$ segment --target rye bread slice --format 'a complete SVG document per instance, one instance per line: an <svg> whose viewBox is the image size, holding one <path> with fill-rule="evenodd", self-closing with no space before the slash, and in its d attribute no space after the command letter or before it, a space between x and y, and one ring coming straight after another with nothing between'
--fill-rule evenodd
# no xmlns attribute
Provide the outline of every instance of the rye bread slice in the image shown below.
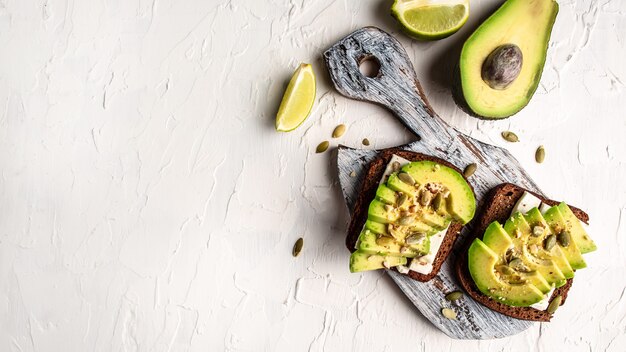
<svg viewBox="0 0 626 352"><path fill-rule="evenodd" d="M511 317L524 320L549 322L552 316L547 312L528 307L512 307L492 299L478 290L469 272L467 258L468 249L475 237L481 238L489 224L494 221L504 224L509 217L512 210L519 199L526 190L513 184L505 183L492 189L484 204L481 216L475 220L474 233L467 238L464 248L457 258L456 271L461 285L474 300L495 311ZM565 285L556 289L550 298L550 302L559 295L563 298L560 305L564 304L573 279L568 279ZM577 208L570 206L573 213L583 222L588 223L589 217L585 212ZM561 203L556 201L548 199L533 192L527 191L551 206Z"/></svg>
<svg viewBox="0 0 626 352"><path fill-rule="evenodd" d="M367 219L369 204L375 197L377 187L386 167L394 154L411 161L422 161L426 160L435 162L449 167L462 174L461 170L447 161L434 157L419 153L404 150L396 148L382 150L376 159L370 163L363 180L359 194L356 201L354 210L349 227L346 242L346 246L351 252L355 252L355 246L361 231ZM436 276L445 260L448 256L463 225L456 222L452 222L448 229L433 263L433 270L427 275L421 274L414 271L409 271L407 275L416 280L423 282L428 281Z"/></svg>

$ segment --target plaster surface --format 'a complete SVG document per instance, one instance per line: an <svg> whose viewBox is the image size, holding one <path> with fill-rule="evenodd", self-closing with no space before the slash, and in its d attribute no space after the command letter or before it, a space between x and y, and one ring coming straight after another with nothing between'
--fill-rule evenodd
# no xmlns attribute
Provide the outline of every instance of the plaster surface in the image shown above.
<svg viewBox="0 0 626 352"><path fill-rule="evenodd" d="M458 34L439 42L419 43L404 36L389 13L390 0L227 0L0 0L0 303L0 351L430 351L447 350L516 351L623 351L626 344L626 182L626 2L618 0L561 0L541 84L530 104L513 118L495 122L475 120L456 107L450 93L451 74L463 41L499 1L471 1L471 18ZM338 186L332 153L338 143L361 147L361 139L369 138L374 149L409 143L414 138L383 108L343 98L332 88L320 54L348 32L371 24L397 36L406 48L434 110L447 122L476 138L509 149L550 197L584 208L591 215L591 233L600 250L587 256L588 268L578 272L567 302L550 323L537 324L520 335L492 341L458 341L448 338L423 318L384 272L349 273L344 237L349 216ZM318 78L316 103L309 119L293 133L275 133L273 120L287 80L300 62L312 62ZM522 141L511 145L499 137L502 130L514 130ZM541 144L547 149L546 162L536 165L533 152ZM341 122L349 126L343 138L331 139L332 129ZM292 258L290 250L298 237L305 238L301 256ZM316 145L330 139L332 151L315 155Z"/></svg>

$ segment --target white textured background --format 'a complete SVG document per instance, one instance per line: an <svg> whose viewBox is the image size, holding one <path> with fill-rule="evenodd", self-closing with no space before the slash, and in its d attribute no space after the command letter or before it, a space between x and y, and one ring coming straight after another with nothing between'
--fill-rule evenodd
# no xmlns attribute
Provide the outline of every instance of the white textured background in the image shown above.
<svg viewBox="0 0 626 352"><path fill-rule="evenodd" d="M512 119L486 123L467 116L454 105L449 88L450 73L463 40L498 1L471 1L471 18L459 34L437 43L416 43L403 35L389 14L390 0L231 0L0 0L0 351L254 351L271 350L294 351L430 351L451 349L573 351L624 350L626 343L626 230L626 1L560 0L561 9L554 29L542 82L530 105ZM413 138L382 108L344 99L332 89L320 55L330 45L354 29L371 24L397 35L408 51L431 103L442 118L475 137L510 149L549 196L583 207L590 213L598 252L587 256L589 268L579 272L567 303L550 324L539 324L515 337L492 341L466 342L451 340L426 322L383 273L349 274L344 239L348 215L335 180L331 154L315 155L314 149L340 123L348 124L348 132L339 142L357 147L364 136L377 148L403 144ZM285 83L299 62L313 62L318 78L318 99L310 118L297 131L282 135L273 131L273 120ZM504 143L498 133L507 129L516 130L523 142L513 145ZM302 255L294 260L289 252L300 235L306 239ZM534 164L534 149L544 143L548 157L543 165Z"/></svg>

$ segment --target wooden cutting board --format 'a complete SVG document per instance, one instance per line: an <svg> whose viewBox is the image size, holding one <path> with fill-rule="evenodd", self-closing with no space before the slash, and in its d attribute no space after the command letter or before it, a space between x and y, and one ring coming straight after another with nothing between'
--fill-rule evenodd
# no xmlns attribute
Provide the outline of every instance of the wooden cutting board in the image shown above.
<svg viewBox="0 0 626 352"><path fill-rule="evenodd" d="M470 179L476 194L480 211L481 201L490 189L504 182L510 182L541 194L537 186L512 155L505 149L483 143L458 131L446 123L433 111L424 95L411 63L403 47L394 37L375 27L366 27L352 33L335 44L323 54L333 85L343 95L350 98L378 104L388 109L411 131L417 136L418 141L399 147L403 149L431 155L447 160L461 169L472 162L478 164L478 169ZM466 296L457 303L451 303L443 299L445 293L462 289L459 285L453 268L457 256L471 228L466 226L457 241L454 249L436 277L427 283L419 282L391 270L386 271L393 280L424 316L448 336L459 339L486 339L499 338L516 334L530 327L533 322L511 318L488 309ZM348 207L352 211L366 167L376 156L379 151L356 149L339 145L337 161L340 184ZM376 77L367 77L360 72L359 66L365 60L376 61L381 65ZM457 314L457 320L446 319L440 312L443 307L453 308ZM354 170L356 177L349 176Z"/></svg>

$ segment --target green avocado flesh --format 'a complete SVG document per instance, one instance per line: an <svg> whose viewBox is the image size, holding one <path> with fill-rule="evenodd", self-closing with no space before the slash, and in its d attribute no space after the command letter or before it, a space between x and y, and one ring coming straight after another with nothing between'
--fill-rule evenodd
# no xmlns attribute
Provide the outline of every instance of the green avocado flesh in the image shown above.
<svg viewBox="0 0 626 352"><path fill-rule="evenodd" d="M564 232L569 233L572 238L573 240L572 231L573 233L572 225L575 223L580 226L577 218L575 222L569 222L565 220L558 206L556 206L551 208L543 215L547 223L549 224L552 231L557 236ZM570 239L570 243L566 247L557 241L557 246L559 246L573 269L581 269L587 266L575 241Z"/></svg>
<svg viewBox="0 0 626 352"><path fill-rule="evenodd" d="M527 266L531 271L536 271L540 274L551 284L555 284L556 288L566 284L566 278L562 272L550 258L546 259L541 259L531 254L529 248L529 242L531 235L531 229L521 213L517 212L504 224L504 229L511 238L515 248L514 256L522 260L523 264Z"/></svg>
<svg viewBox="0 0 626 352"><path fill-rule="evenodd" d="M415 186L412 186L400 180L397 173L394 173L389 176L386 183L389 188L396 192L401 192L406 194L410 196L415 196L417 189Z"/></svg>
<svg viewBox="0 0 626 352"><path fill-rule="evenodd" d="M551 250L547 251L544 247L543 244L547 237L553 234L549 226L539 211L536 207L526 213L525 218L531 229L538 227L544 231L540 236L530 236L528 242L532 249L531 253L542 259L552 259L557 266L562 272L566 279L572 278L574 275L573 269L559 246L554 246Z"/></svg>
<svg viewBox="0 0 626 352"><path fill-rule="evenodd" d="M473 113L482 118L493 119L506 118L518 112L528 104L538 86L545 62L551 33L558 11L558 3L553 0L508 0L493 14L484 22L476 30L466 41L462 49L459 64L460 91L462 100ZM493 89L483 78L483 68L489 55L497 48L511 44L517 46L522 53L522 63L520 72L509 85L501 89Z"/></svg>
<svg viewBox="0 0 626 352"><path fill-rule="evenodd" d="M412 258L418 255L422 255L421 252L414 249L408 246L404 248L403 244L391 237L387 236L380 236L366 229L361 232L359 239L358 250L370 254L377 254L391 256L403 256L408 258Z"/></svg>
<svg viewBox="0 0 626 352"><path fill-rule="evenodd" d="M399 212L393 209L387 210L385 206L386 204L376 199L370 203L368 211L368 219L373 221L385 224L394 223L399 217Z"/></svg>
<svg viewBox="0 0 626 352"><path fill-rule="evenodd" d="M410 258L427 254L430 248L430 236L425 236L420 242L408 244L406 240L407 233L393 231L398 236L396 237L389 235L383 235L375 233L365 228L360 234L357 248L365 253L398 256L402 256Z"/></svg>
<svg viewBox="0 0 626 352"><path fill-rule="evenodd" d="M377 189L376 194L376 198L386 204L388 204L392 205L396 203L397 199L396 191L393 190L389 188L384 184L381 184Z"/></svg>
<svg viewBox="0 0 626 352"><path fill-rule="evenodd" d="M493 298L502 303L513 306L528 306L542 300L544 295L538 288L531 284L511 284L499 278L495 268L501 258L479 239L474 239L469 249L468 256L470 273L479 290L484 294Z"/></svg>
<svg viewBox="0 0 626 352"><path fill-rule="evenodd" d="M484 294L496 300L512 306L529 306L542 300L552 287L559 287L565 284L567 279L573 278L575 270L586 266L577 245L576 237L583 243L593 243L573 213L574 220L568 216L569 221L562 215L560 209L565 208L565 212L572 212L565 203L549 208L543 215L536 207L523 214L516 212L502 225L495 220L487 228L482 239L476 238L468 251L468 270L478 289ZM570 233L570 243L557 235L564 231Z"/></svg>
<svg viewBox="0 0 626 352"><path fill-rule="evenodd" d="M483 237L483 243L499 256L498 266L506 266L505 258L509 249L514 247L513 241L498 222L494 222L489 225ZM551 289L551 285L540 275L533 273L517 272L501 278L504 280L515 281L527 280L545 294ZM498 267L501 275L504 276L504 268ZM495 270L494 275L499 271L494 269Z"/></svg>
<svg viewBox="0 0 626 352"><path fill-rule="evenodd" d="M463 224L467 223L473 218L476 207L476 202L473 191L462 175L453 169L437 163L429 161L423 161L406 164L401 170L412 176L418 184L423 185L435 184L440 185L449 190L449 195L445 198L446 209L453 217L457 221Z"/></svg>
<svg viewBox="0 0 626 352"><path fill-rule="evenodd" d="M466 223L472 218L475 211L475 200L473 192L463 177L453 169L430 161L409 162L403 169L392 173L377 188L375 198L369 204L367 221L358 238L356 252L352 254L350 267L353 272L379 269L385 267L382 263L384 260L377 257L368 257L370 261L364 261L362 257L366 255L375 255L386 258L388 266L404 265L407 259L423 256L429 253L431 248L431 236L445 230L451 221ZM404 264L389 260L392 256L405 258Z"/></svg>
<svg viewBox="0 0 626 352"><path fill-rule="evenodd" d="M425 223L435 228L440 228L442 229L448 226L451 221L450 217L441 215L435 212L430 211L419 212L418 215L423 221Z"/></svg>
<svg viewBox="0 0 626 352"><path fill-rule="evenodd" d="M596 250L597 248L596 244L593 241L588 235L578 219L574 214L566 203L560 203L557 207L565 222L565 224L568 229L569 230L573 240L576 244L581 252L581 253L585 254Z"/></svg>
<svg viewBox="0 0 626 352"><path fill-rule="evenodd" d="M405 265L407 262L407 258L398 256L386 256L366 253L359 250L352 253L350 259L350 272L357 272L388 268L400 265Z"/></svg>

